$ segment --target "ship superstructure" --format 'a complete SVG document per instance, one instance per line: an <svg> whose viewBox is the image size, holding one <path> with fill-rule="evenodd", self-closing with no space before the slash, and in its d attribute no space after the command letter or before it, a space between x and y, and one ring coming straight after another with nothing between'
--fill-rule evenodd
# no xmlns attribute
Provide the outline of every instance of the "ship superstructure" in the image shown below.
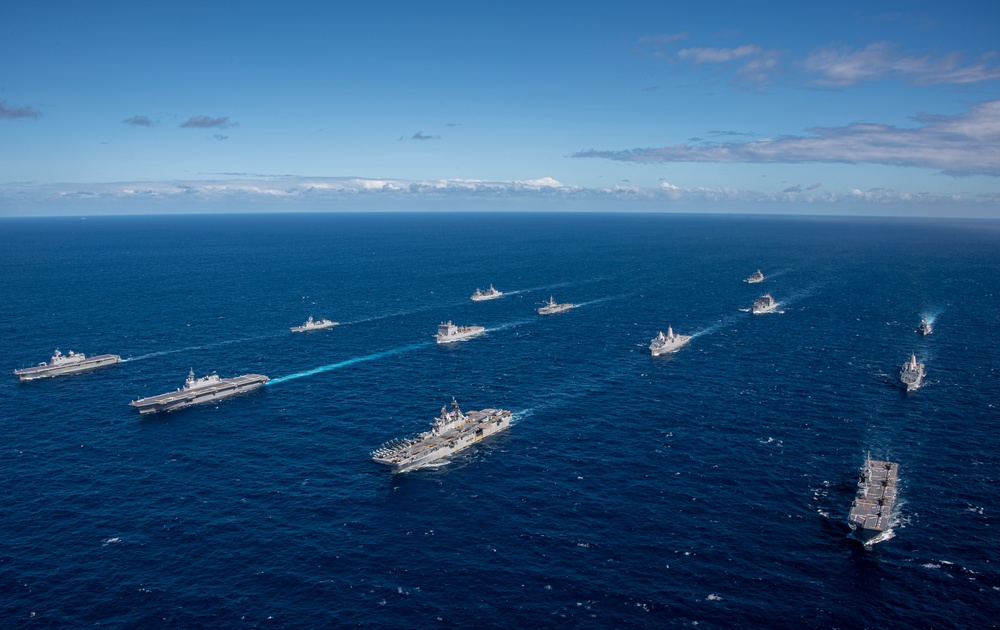
<svg viewBox="0 0 1000 630"><path fill-rule="evenodd" d="M765 278L760 269L759 269L744 280L744 281L750 284L760 283L764 281Z"/></svg>
<svg viewBox="0 0 1000 630"><path fill-rule="evenodd" d="M658 334L652 341L649 347L651 352L652 356L675 352L685 345L690 341L691 336L685 335L680 335L673 332L672 327L668 326L668 330L665 335L661 330Z"/></svg>
<svg viewBox="0 0 1000 630"><path fill-rule="evenodd" d="M292 333L310 332L330 328L339 325L339 322L332 321L328 319L322 318L318 320L314 320L312 316L309 316L307 320L300 326L291 327L290 329Z"/></svg>
<svg viewBox="0 0 1000 630"><path fill-rule="evenodd" d="M891 522L891 513L897 494L898 464L891 462L872 459L868 454L862 467L858 483L857 494L853 502L849 515L848 522L854 534L861 542L866 543L889 529Z"/></svg>
<svg viewBox="0 0 1000 630"><path fill-rule="evenodd" d="M390 467L393 473L402 473L417 469L460 451L489 436L507 429L510 425L512 416L509 410L490 408L463 414L454 398L451 412L443 406L439 416L430 423L430 429L413 437L395 440L382 445L371 453L373 461Z"/></svg>
<svg viewBox="0 0 1000 630"><path fill-rule="evenodd" d="M922 335L926 336L933 332L933 328L931 322L926 318L922 318L921 323L919 329Z"/></svg>
<svg viewBox="0 0 1000 630"><path fill-rule="evenodd" d="M486 331L484 326L457 326L450 321L442 323L438 326L438 331L435 336L437 344L443 344L466 340L479 335Z"/></svg>
<svg viewBox="0 0 1000 630"><path fill-rule="evenodd" d="M767 314L775 311L780 304L769 294L763 294L753 302L751 308L753 315Z"/></svg>
<svg viewBox="0 0 1000 630"><path fill-rule="evenodd" d="M551 295L549 300L545 305L538 309L538 314L543 315L554 314L566 311L572 309L575 305L571 303L556 303Z"/></svg>
<svg viewBox="0 0 1000 630"><path fill-rule="evenodd" d="M82 372L103 367L114 365L120 362L121 356L112 354L97 355L88 358L85 354L71 351L64 355L56 348L49 362L44 362L32 367L14 370L20 381L28 381Z"/></svg>
<svg viewBox="0 0 1000 630"><path fill-rule="evenodd" d="M911 358L903 364L900 373L900 380L905 386L907 391L913 391L921 387L923 379L925 375L925 364L917 362L915 354L911 354Z"/></svg>
<svg viewBox="0 0 1000 630"><path fill-rule="evenodd" d="M497 299L502 297L504 293L495 289L491 283L487 292L477 288L475 292L471 297L471 301L483 301Z"/></svg>
<svg viewBox="0 0 1000 630"><path fill-rule="evenodd" d="M136 408L142 414L173 410L223 399L252 391L262 386L269 380L267 376L258 374L249 374L231 378L220 378L216 373L196 379L192 368L182 388L174 391L133 401L129 404Z"/></svg>

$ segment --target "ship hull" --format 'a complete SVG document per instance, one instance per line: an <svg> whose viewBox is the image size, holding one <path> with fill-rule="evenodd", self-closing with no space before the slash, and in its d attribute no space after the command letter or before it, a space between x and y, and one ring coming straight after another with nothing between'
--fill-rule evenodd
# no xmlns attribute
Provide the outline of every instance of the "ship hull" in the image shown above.
<svg viewBox="0 0 1000 630"><path fill-rule="evenodd" d="M41 366L13 371L22 382L79 373L114 365L120 362L120 355L99 355L74 364L53 366Z"/></svg>
<svg viewBox="0 0 1000 630"><path fill-rule="evenodd" d="M463 341L479 336L485 332L485 327L474 327L477 329L466 332L457 333L445 336L439 334L435 336L437 344L445 344Z"/></svg>
<svg viewBox="0 0 1000 630"><path fill-rule="evenodd" d="M485 439L509 428L511 421L511 412L495 412L486 416L484 421L474 423L470 429L454 434L446 434L435 436L433 440L412 445L408 449L411 455L395 460L388 457L372 457L373 461L388 467L394 475L418 470L449 456L464 450ZM488 412L470 412L470 417L474 414Z"/></svg>
<svg viewBox="0 0 1000 630"><path fill-rule="evenodd" d="M688 344L690 340L690 336L677 336L681 339L675 343L662 347L650 348L652 356L659 356L676 352Z"/></svg>
<svg viewBox="0 0 1000 630"><path fill-rule="evenodd" d="M485 301L497 299L501 298L504 295L501 293L495 295L477 296L471 297L471 301Z"/></svg>
<svg viewBox="0 0 1000 630"><path fill-rule="evenodd" d="M334 327L338 325L338 323L334 322L333 323L311 326L308 327L304 326L291 327L290 331L294 333L304 333L317 331L329 329Z"/></svg>
<svg viewBox="0 0 1000 630"><path fill-rule="evenodd" d="M572 309L573 305L562 305L554 307L543 307L538 310L539 315L548 315L555 314L567 311Z"/></svg>
<svg viewBox="0 0 1000 630"><path fill-rule="evenodd" d="M192 406L226 399L253 391L260 388L268 381L268 377L261 375L246 375L230 379L225 379L219 384L204 388L187 391L180 390L134 401L129 404L136 408L141 415L176 410Z"/></svg>

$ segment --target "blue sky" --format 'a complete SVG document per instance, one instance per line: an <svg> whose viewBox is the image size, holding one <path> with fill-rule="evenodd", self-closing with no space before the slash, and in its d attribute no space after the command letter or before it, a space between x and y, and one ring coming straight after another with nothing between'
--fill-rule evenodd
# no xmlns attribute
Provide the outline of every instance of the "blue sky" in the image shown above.
<svg viewBox="0 0 1000 630"><path fill-rule="evenodd" d="M47 214L356 210L573 210L974 216L1000 218L1000 5L995 2L852 2L831 4L718 2L384 3L261 3L199 2L7 3L0 34L0 216Z"/></svg>

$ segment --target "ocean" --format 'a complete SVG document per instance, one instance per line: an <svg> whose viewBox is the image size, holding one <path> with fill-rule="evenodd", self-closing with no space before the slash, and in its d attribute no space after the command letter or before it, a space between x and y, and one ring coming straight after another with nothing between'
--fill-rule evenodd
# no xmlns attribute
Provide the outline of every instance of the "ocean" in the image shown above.
<svg viewBox="0 0 1000 630"><path fill-rule="evenodd" d="M0 454L0 621L4 627L222 628L411 627L990 627L1000 620L1000 222L916 219L583 214L417 214L393 213L37 218L0 220L0 403L4 437ZM429 469L394 476L369 458L382 442L420 432L453 396L464 410L500 407L515 413L511 428ZM847 519L861 463L868 454L899 463L901 486L890 534L869 548L850 539ZM141 418L129 401L179 388L191 368L199 375L267 374L273 381L256 392L212 404ZM120 354L120 365L83 374L21 384L11 371L47 360L55 349ZM436 326L446 320L488 328L484 336L444 347L433 343ZM652 358L647 345L666 326L694 339L675 355ZM928 367L924 387L906 394L897 373L912 352ZM302 335L288 331L311 315L341 322L333 329ZM777 313L755 317L744 310L763 291L782 303ZM550 296L578 307L546 318L535 311ZM492 283L505 297L473 303L468 296ZM916 332L922 316L934 320L933 335ZM761 285L742 282L759 267L767 278Z"/></svg>

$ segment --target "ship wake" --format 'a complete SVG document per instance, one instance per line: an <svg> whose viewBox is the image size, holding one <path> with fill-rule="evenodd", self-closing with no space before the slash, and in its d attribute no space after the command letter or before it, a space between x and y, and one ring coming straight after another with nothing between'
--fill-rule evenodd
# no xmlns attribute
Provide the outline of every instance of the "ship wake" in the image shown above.
<svg viewBox="0 0 1000 630"><path fill-rule="evenodd" d="M353 358L285 376L272 379L265 384L265 386L270 386L301 378L312 376L326 372L345 368L359 363L371 361L390 356L431 346L432 342L422 342L371 354Z"/></svg>

